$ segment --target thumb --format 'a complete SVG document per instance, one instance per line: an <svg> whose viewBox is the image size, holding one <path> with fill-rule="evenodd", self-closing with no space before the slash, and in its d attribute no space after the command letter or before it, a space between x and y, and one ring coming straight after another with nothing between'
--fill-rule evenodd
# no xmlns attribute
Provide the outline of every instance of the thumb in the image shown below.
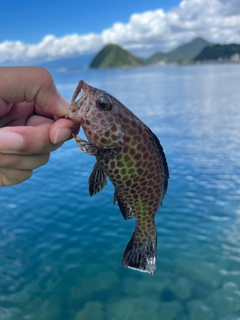
<svg viewBox="0 0 240 320"><path fill-rule="evenodd" d="M34 101L37 106L46 113L62 117L68 114L69 103L61 96L57 89L50 73L46 69L38 67L0 67L0 109L8 107L9 104L23 102L23 101L30 102Z"/></svg>

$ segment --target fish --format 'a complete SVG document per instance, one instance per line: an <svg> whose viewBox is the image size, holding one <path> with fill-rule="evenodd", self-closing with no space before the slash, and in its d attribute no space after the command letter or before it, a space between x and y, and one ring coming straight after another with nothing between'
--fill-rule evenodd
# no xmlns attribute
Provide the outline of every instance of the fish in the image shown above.
<svg viewBox="0 0 240 320"><path fill-rule="evenodd" d="M136 228L126 247L122 257L122 265L126 267L149 273L153 276L156 269L157 243L157 233L154 219L160 205L167 191L169 175L168 164L162 147L156 135L132 112L113 96L103 90L91 86L82 80L78 84L72 98L68 118L80 124L88 141L72 134L81 151L97 159L89 178L89 192L91 197L106 187L108 177L115 188L113 203L117 203L123 218L127 220L136 217Z"/></svg>

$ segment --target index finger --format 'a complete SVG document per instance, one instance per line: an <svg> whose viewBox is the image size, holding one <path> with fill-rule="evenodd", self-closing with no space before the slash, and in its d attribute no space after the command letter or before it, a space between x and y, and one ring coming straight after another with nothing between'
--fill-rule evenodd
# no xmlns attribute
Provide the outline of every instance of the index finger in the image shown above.
<svg viewBox="0 0 240 320"><path fill-rule="evenodd" d="M11 104L25 101L30 102L34 101L38 107L49 114L60 116L64 116L68 114L68 108L69 104L58 92L51 75L46 69L39 67L0 67L0 113L2 108L6 110Z"/></svg>

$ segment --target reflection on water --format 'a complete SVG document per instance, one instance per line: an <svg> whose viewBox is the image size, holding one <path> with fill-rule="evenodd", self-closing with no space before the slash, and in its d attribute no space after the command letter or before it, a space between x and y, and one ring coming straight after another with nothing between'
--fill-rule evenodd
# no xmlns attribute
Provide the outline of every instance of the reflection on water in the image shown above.
<svg viewBox="0 0 240 320"><path fill-rule="evenodd" d="M158 263L156 275L154 277L121 267L121 256L134 228L135 221L124 221L117 207L112 204L113 188L110 184L99 194L90 199L87 188L87 180L94 164L94 158L82 154L72 140L52 154L50 163L36 171L32 179L16 187L1 189L0 242L0 320L27 319L46 320L78 319L123 320L133 319L172 320L206 320L211 319L226 320L240 319L240 183L239 145L240 137L240 93L239 89L240 65L216 65L212 66L197 66L131 69L57 73L53 73L59 89L66 98L70 99L79 79L83 79L90 84L106 90L114 95L136 113L159 137L166 153L170 171L169 189L163 204L156 217L158 236Z"/></svg>

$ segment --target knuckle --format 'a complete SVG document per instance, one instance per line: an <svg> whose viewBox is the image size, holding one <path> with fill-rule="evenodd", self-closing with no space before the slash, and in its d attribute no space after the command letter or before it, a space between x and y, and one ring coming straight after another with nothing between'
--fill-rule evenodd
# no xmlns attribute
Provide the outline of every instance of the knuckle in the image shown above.
<svg viewBox="0 0 240 320"><path fill-rule="evenodd" d="M32 170L16 170L16 172L15 176L10 178L10 181L14 182L12 183L14 184L18 184L31 178L32 174Z"/></svg>
<svg viewBox="0 0 240 320"><path fill-rule="evenodd" d="M43 86L47 86L46 87L54 85L53 84L53 79L50 73L47 69L41 67L37 67L39 68L39 76L41 80Z"/></svg>
<svg viewBox="0 0 240 320"><path fill-rule="evenodd" d="M35 169L44 165L49 161L50 157L50 152L49 154L45 154L38 156L37 155L37 159L35 159L33 167L33 169Z"/></svg>

